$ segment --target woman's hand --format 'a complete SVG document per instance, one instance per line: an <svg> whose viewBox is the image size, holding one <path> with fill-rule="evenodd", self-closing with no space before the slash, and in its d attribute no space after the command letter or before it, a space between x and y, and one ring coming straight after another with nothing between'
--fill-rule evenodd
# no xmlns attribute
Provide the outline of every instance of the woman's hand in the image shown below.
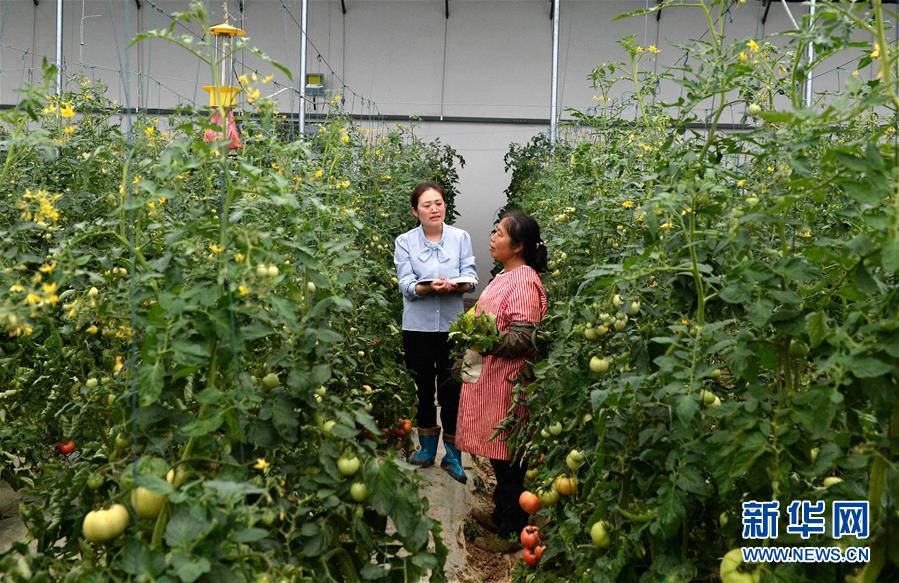
<svg viewBox="0 0 899 583"><path fill-rule="evenodd" d="M427 283L420 283L416 284L415 289L415 293L419 296L423 296L427 295L433 291L434 291L433 287L432 282Z"/></svg>
<svg viewBox="0 0 899 583"><path fill-rule="evenodd" d="M451 293L456 288L455 284L451 283L445 278L442 278L431 282L430 286L433 291L439 294Z"/></svg>

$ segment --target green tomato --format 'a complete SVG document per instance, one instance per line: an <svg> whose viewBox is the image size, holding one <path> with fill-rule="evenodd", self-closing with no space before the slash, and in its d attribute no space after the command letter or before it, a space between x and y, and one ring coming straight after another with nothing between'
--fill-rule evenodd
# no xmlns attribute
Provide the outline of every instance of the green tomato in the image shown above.
<svg viewBox="0 0 899 583"><path fill-rule="evenodd" d="M701 390L700 395L703 404L710 407L717 397L712 391L705 390Z"/></svg>
<svg viewBox="0 0 899 583"><path fill-rule="evenodd" d="M599 356L593 356L590 360L589 365L590 371L597 374L606 372L609 368L610 364L608 359L597 357Z"/></svg>
<svg viewBox="0 0 899 583"><path fill-rule="evenodd" d="M611 540L607 531L607 527L604 521L600 520L593 524L590 530L591 539L596 546L600 548L607 548L611 545Z"/></svg>
<svg viewBox="0 0 899 583"><path fill-rule="evenodd" d="M92 378L88 378L85 382L85 385L87 389L94 389L98 386L99 382L97 378L91 377Z"/></svg>
<svg viewBox="0 0 899 583"><path fill-rule="evenodd" d="M86 484L90 489L95 490L102 486L105 480L103 476L99 474L93 474L88 477Z"/></svg>
<svg viewBox="0 0 899 583"><path fill-rule="evenodd" d="M155 493L143 487L138 487L131 491L131 504L140 518L156 518L159 514L166 501L166 495Z"/></svg>
<svg viewBox="0 0 899 583"><path fill-rule="evenodd" d="M108 509L89 512L85 517L82 524L82 533L87 540L93 543L104 543L113 540L122 534L130 521L130 516L127 509L122 504L114 504Z"/></svg>
<svg viewBox="0 0 899 583"><path fill-rule="evenodd" d="M352 499L356 502L360 503L366 500L368 496L368 492L367 488L365 484L361 482L356 482L351 485L350 490L350 495Z"/></svg>
<svg viewBox="0 0 899 583"><path fill-rule="evenodd" d="M759 583L760 575L757 569L750 572L743 572L738 570L742 563L742 552L740 548L735 548L726 553L721 562L719 572L722 583Z"/></svg>
<svg viewBox="0 0 899 583"><path fill-rule="evenodd" d="M584 463L586 458L581 452L574 448L566 457L566 465L573 471L577 471Z"/></svg>
<svg viewBox="0 0 899 583"><path fill-rule="evenodd" d="M558 503L560 499L560 493L553 487L548 488L550 489L544 490L538 490L537 495L541 502L544 507L551 507Z"/></svg>
<svg viewBox="0 0 899 583"><path fill-rule="evenodd" d="M280 378L275 372L271 372L264 376L261 382L266 389L272 389L280 385Z"/></svg>
<svg viewBox="0 0 899 583"><path fill-rule="evenodd" d="M354 456L350 458L342 458L338 459L337 464L340 474L344 476L350 476L358 472L361 466L361 462L358 457Z"/></svg>
<svg viewBox="0 0 899 583"><path fill-rule="evenodd" d="M562 423L558 421L548 427L549 433L553 436L557 436L561 434L563 430Z"/></svg>
<svg viewBox="0 0 899 583"><path fill-rule="evenodd" d="M596 340L597 336L596 332L594 328L589 326L583 330L583 335L586 340L591 341Z"/></svg>
<svg viewBox="0 0 899 583"><path fill-rule="evenodd" d="M747 108L747 112L750 116L755 117L759 115L762 111L761 106L755 103L750 103Z"/></svg>

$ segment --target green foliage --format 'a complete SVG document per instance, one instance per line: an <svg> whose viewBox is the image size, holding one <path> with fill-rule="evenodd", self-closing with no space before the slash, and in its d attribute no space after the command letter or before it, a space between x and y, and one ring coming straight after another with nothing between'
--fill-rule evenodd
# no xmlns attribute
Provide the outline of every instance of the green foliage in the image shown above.
<svg viewBox="0 0 899 583"><path fill-rule="evenodd" d="M783 51L761 41L743 40L727 47L713 28L711 40L688 47L691 69L682 71L683 98L669 105L653 99L659 79L642 67L650 52L626 39L630 64L599 67L593 76L600 97L616 82L634 87L632 100L616 103L603 100L594 113L577 115L581 136L550 148L544 137L511 149L505 164L513 170L508 202L537 216L552 256L547 284L551 308L545 324L549 356L535 367L535 381L522 390L531 415L517 430L513 443L538 471L537 485L569 471L563 460L573 448L585 452L588 462L578 470L579 494L541 512L550 522L542 528L548 547L538 571L517 571L519 581L711 580L727 550L747 544L741 537L741 502L752 500L808 500L869 499L872 508L871 539L861 541L818 537L809 542L782 533L776 545L870 545L874 558L870 564L763 565L762 580L894 580L899 569L890 541L899 526L896 511L899 409L896 337L899 152L896 145L897 95L890 81L864 83L852 77L843 91L813 110L803 108L797 85L804 76L804 43L815 41L819 61L850 46L850 32L859 25L845 8L834 6L820 10L814 34L799 33ZM762 104L760 119L747 118L748 131L723 133L717 120L735 102ZM589 527L599 519L609 522L612 545L605 552L590 545ZM702 132L686 129L713 96L715 109ZM612 361L607 372L589 372L592 356ZM875 43L882 15L875 9L870 27ZM883 63L895 63L895 45L881 51ZM776 95L789 96L792 106L775 111ZM540 430L558 422L565 428L559 437ZM621 122L621 111L637 111L634 123ZM822 483L830 475L844 480L828 489ZM708 14L724 4L700 5Z"/></svg>
<svg viewBox="0 0 899 583"><path fill-rule="evenodd" d="M403 439L381 434L414 412L415 391L401 359L400 302L392 261L392 237L411 227L407 193L417 181L438 180L454 194L456 153L438 144L421 142L403 130L367 137L339 115L328 122L314 139L284 143L272 104L256 101L257 116L246 121L243 150L229 155L223 143L203 141L206 113L182 112L163 133L157 120L138 116L124 133L103 90L84 81L80 91L46 98L48 86L25 88L19 107L1 113L0 235L4 242L0 275L0 477L41 504L24 505L22 515L36 550L22 543L0 558L0 572L71 581L136 578L175 581L203 579L321 581L444 579L442 567L447 553L411 473L393 450L409 446ZM124 535L104 546L92 546L79 535L86 512L127 500L136 485L168 497L157 519L133 519ZM347 454L362 459L369 501L356 504L335 464ZM75 440L77 451L64 457L53 450L55 442ZM183 474L183 483L171 484L164 479L170 467Z"/></svg>

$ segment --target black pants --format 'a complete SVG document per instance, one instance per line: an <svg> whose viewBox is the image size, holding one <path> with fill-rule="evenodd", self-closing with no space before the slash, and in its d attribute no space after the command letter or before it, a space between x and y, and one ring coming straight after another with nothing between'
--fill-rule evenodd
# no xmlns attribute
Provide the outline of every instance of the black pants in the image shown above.
<svg viewBox="0 0 899 583"><path fill-rule="evenodd" d="M421 332L403 330L403 339L405 362L417 386L418 400L417 427L428 428L437 426L437 416L434 398L435 387L440 408L441 423L445 434L455 435L461 387L461 382L452 379L452 365L448 332Z"/></svg>
<svg viewBox="0 0 899 583"><path fill-rule="evenodd" d="M527 469L518 461L511 461L490 459L497 481L493 494L493 499L495 507L492 517L494 522L498 527L500 536L505 538L513 534L518 535L528 522L529 516L519 505L519 498L524 489L524 480Z"/></svg>

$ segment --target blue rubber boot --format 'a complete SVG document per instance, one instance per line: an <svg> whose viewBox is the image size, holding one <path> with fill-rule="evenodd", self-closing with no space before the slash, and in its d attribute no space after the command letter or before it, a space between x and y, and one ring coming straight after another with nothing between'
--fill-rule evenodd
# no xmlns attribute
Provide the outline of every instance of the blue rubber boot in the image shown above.
<svg viewBox="0 0 899 583"><path fill-rule="evenodd" d="M463 484L467 483L467 477L463 469L460 450L455 447L453 435L444 434L444 445L446 450L446 454L442 460L441 464L441 468L448 472L453 479Z"/></svg>
<svg viewBox="0 0 899 583"><path fill-rule="evenodd" d="M418 432L420 447L421 448L410 457L409 462L424 468L432 466L434 464L437 452L439 435L441 430L439 426L433 428L418 428Z"/></svg>

